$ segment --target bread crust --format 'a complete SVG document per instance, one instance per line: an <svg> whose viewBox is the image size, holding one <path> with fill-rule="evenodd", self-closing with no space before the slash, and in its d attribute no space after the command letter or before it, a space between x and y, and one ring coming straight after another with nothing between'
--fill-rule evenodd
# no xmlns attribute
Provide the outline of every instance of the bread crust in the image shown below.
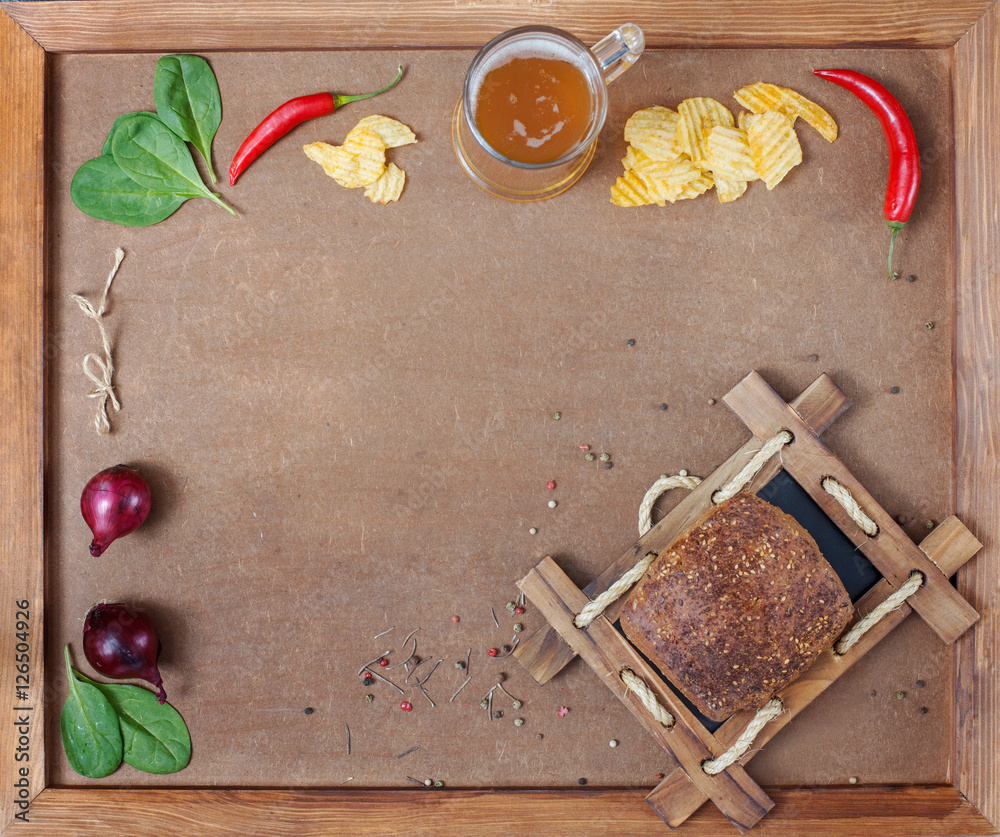
<svg viewBox="0 0 1000 837"><path fill-rule="evenodd" d="M852 617L853 607L842 582L823 557L814 539L795 519L753 494L741 492L713 509L657 559L632 592L621 613L621 625L627 637L702 714L715 721L722 721L739 709L757 709L797 677L838 637Z"/></svg>

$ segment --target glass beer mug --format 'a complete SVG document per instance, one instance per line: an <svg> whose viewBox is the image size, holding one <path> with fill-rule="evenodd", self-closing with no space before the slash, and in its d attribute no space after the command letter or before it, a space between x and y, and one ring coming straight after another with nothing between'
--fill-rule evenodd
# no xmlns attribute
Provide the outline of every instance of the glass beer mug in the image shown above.
<svg viewBox="0 0 1000 837"><path fill-rule="evenodd" d="M640 27L625 23L590 49L570 33L547 26L527 26L507 31L486 44L473 61L467 73L462 94L453 119L453 142L459 161L473 181L490 193L512 201L538 201L558 195L578 180L591 162L607 112L607 84L629 68L644 50L644 37Z"/></svg>

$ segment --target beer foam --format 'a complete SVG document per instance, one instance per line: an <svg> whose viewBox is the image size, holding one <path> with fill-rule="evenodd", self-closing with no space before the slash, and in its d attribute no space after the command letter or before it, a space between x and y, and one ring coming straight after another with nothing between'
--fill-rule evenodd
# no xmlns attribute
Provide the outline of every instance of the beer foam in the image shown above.
<svg viewBox="0 0 1000 837"><path fill-rule="evenodd" d="M533 57L565 61L574 65L586 76L587 70L578 53L571 45L563 41L537 36L533 37L529 36L522 39L513 38L495 48L480 64L470 86L471 101L476 103L483 80L487 73L516 59Z"/></svg>

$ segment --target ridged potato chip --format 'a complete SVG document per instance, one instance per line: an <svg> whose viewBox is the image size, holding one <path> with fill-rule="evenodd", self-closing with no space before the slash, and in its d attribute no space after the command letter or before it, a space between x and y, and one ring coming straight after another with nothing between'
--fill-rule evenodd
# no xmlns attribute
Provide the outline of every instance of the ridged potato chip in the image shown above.
<svg viewBox="0 0 1000 837"><path fill-rule="evenodd" d="M360 188L375 182L385 170L385 146L376 133L365 128L355 128L348 134L343 145L335 146L320 142L304 146L304 151L308 157L321 165L328 175L347 188Z"/></svg>
<svg viewBox="0 0 1000 837"><path fill-rule="evenodd" d="M659 205L666 205L663 201L658 202L654 196L650 194L650 190L646 181L634 170L628 168L623 175L618 177L615 184L611 187L611 203L621 207L633 207L659 203Z"/></svg>
<svg viewBox="0 0 1000 837"><path fill-rule="evenodd" d="M735 121L732 113L718 101L707 97L696 97L683 100L678 106L677 147L688 156L698 169L709 169L706 159L706 145L709 132L716 126L734 127Z"/></svg>
<svg viewBox="0 0 1000 837"><path fill-rule="evenodd" d="M372 131L378 135L386 148L394 148L417 142L415 134L407 125L392 118L376 114L362 119L352 131L362 127Z"/></svg>
<svg viewBox="0 0 1000 837"><path fill-rule="evenodd" d="M748 181L744 179L733 179L721 178L717 173L713 173L717 197L721 203L727 203L735 201L746 192L748 185Z"/></svg>
<svg viewBox="0 0 1000 837"><path fill-rule="evenodd" d="M389 162L381 176L373 183L367 186L364 193L373 202L385 205L389 202L398 200L404 187L405 179L405 172L397 167L394 163Z"/></svg>
<svg viewBox="0 0 1000 837"><path fill-rule="evenodd" d="M755 169L769 190L773 189L795 165L802 161L802 151L790 117L777 111L769 111L747 120L747 135Z"/></svg>
<svg viewBox="0 0 1000 837"><path fill-rule="evenodd" d="M759 114L769 111L777 111L791 117L794 123L795 117L800 117L814 128L826 139L831 142L837 138L838 132L837 124L825 110L815 103L791 89L764 82L758 82L737 90L734 94L734 98L752 113Z"/></svg>
<svg viewBox="0 0 1000 837"><path fill-rule="evenodd" d="M699 171L698 177L686 183L681 189L677 197L678 200L691 199L698 197L711 189L715 183L714 179L710 171Z"/></svg>
<svg viewBox="0 0 1000 837"><path fill-rule="evenodd" d="M627 143L646 154L650 158L656 160L668 160L677 157L680 152L676 145L676 138L679 116L677 112L662 106L654 106L637 111L627 120L624 131L624 137Z"/></svg>
<svg viewBox="0 0 1000 837"><path fill-rule="evenodd" d="M741 128L720 126L714 126L709 133L706 145L706 160L716 179L752 181L758 179L745 130Z"/></svg>

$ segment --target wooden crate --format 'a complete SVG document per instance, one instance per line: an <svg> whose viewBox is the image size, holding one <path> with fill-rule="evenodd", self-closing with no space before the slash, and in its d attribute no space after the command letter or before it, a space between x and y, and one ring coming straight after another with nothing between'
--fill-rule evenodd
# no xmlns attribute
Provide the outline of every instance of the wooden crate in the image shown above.
<svg viewBox="0 0 1000 837"><path fill-rule="evenodd" d="M952 64L955 170L955 460L957 513L986 547L958 576L958 590L984 617L957 645L952 784L929 787L767 788L777 806L759 827L760 833L991 835L1000 821L1000 726L995 679L988 675L996 660L999 624L992 600L997 580L994 532L1000 530L996 446L995 302L998 188L996 184L1000 10L987 0L940 3L899 0L883 4L813 0L724 5L707 2L639 2L620 7L579 2L441 3L413 2L391 8L368 2L345 4L245 2L236 14L229 3L76 0L72 2L0 3L0 142L5 160L0 187L0 299L3 311L0 394L6 417L0 432L0 551L5 595L0 607L11 635L22 601L32 613L33 647L41 648L45 592L43 533L45 302L46 207L45 136L47 54L69 52L122 52L341 48L474 47L510 26L538 21L568 28L593 41L627 18L642 26L650 47L786 47L873 46L946 50ZM15 729L5 723L2 741L0 823L4 833L42 835L127 834L366 834L501 835L660 834L664 826L638 793L629 790L401 791L214 789L73 789L48 786L42 736L32 738L29 775L31 823L18 823L11 791L19 780ZM33 723L42 726L46 675L36 652L29 671ZM705 807L683 827L691 834L729 834L731 826ZM14 650L5 644L0 676L5 688L0 707L13 715Z"/></svg>

